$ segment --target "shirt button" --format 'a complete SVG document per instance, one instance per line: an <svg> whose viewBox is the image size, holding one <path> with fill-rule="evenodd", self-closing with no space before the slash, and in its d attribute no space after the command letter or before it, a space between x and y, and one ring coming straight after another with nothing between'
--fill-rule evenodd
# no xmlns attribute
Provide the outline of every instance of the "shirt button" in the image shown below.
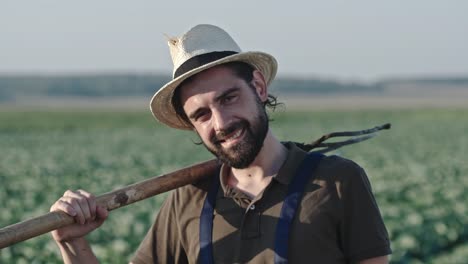
<svg viewBox="0 0 468 264"><path fill-rule="evenodd" d="M251 205L249 209L251 210L255 210L255 205Z"/></svg>

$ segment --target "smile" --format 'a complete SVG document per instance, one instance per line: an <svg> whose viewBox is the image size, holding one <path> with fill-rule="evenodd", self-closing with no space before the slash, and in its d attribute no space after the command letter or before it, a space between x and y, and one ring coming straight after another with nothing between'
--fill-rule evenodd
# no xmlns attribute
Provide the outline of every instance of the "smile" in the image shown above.
<svg viewBox="0 0 468 264"><path fill-rule="evenodd" d="M227 147L235 143L241 138L244 133L244 128L240 128L229 135L225 137L221 140L219 141L223 147Z"/></svg>

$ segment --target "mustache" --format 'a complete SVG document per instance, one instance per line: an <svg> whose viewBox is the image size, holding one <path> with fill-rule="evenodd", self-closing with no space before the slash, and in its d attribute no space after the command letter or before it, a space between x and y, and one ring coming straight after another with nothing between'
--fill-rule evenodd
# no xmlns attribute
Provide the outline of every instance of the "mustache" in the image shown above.
<svg viewBox="0 0 468 264"><path fill-rule="evenodd" d="M225 137L240 128L246 127L248 126L248 122L244 120L234 123L227 128L218 132L218 133L212 135L210 139L213 144L219 145L221 141L223 141Z"/></svg>

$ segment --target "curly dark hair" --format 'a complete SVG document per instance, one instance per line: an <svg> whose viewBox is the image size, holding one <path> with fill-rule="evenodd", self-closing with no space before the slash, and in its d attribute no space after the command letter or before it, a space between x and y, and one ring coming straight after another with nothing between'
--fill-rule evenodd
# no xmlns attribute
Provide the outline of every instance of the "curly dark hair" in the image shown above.
<svg viewBox="0 0 468 264"><path fill-rule="evenodd" d="M238 77L243 79L246 83L250 84L253 78L253 73L255 69L253 66L244 62L236 61L234 62L229 62L221 65L232 70ZM180 100L180 91L179 87L192 81L195 75L190 77L185 80L175 89L174 94L172 98L172 104L176 112L179 119L184 123L192 127L192 125L183 108L182 103ZM272 111L275 111L276 107L283 104L277 101L277 97L269 93L267 100L262 104L266 107Z"/></svg>

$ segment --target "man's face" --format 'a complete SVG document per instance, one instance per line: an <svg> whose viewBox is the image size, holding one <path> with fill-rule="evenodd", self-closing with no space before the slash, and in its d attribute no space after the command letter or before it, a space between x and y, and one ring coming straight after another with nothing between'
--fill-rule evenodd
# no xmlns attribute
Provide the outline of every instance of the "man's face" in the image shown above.
<svg viewBox="0 0 468 264"><path fill-rule="evenodd" d="M224 66L218 66L197 74L191 81L181 87L181 101L186 114L208 150L229 166L236 168L245 168L253 162L261 149L268 130L268 118L260 98L263 93L259 94L255 84L249 84L237 76L228 68Z"/></svg>

